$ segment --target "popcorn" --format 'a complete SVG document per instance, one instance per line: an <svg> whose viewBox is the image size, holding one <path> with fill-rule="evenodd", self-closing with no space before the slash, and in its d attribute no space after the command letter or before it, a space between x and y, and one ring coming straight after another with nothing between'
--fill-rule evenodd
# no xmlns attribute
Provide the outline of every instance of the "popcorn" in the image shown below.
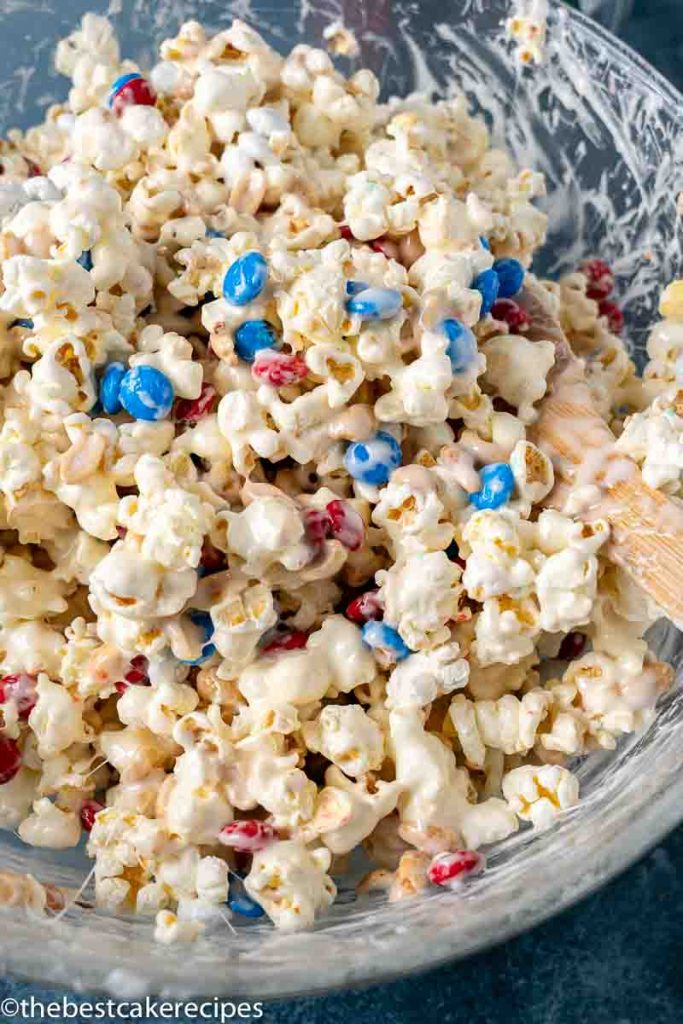
<svg viewBox="0 0 683 1024"><path fill-rule="evenodd" d="M419 709L411 707L393 710L389 715L390 735L390 751L396 767L396 779L402 790L398 806L402 823L421 828L433 825L458 831L468 808L468 784L467 773L457 768L454 755L438 736L425 731Z"/></svg>
<svg viewBox="0 0 683 1024"><path fill-rule="evenodd" d="M384 758L384 740L381 731L375 722L357 705L341 706L327 705L316 719L303 725L303 735L308 749L319 752L348 775L357 778L380 768Z"/></svg>
<svg viewBox="0 0 683 1024"><path fill-rule="evenodd" d="M517 415L523 423L531 423L536 417L534 406L545 394L547 387L546 378L555 361L555 345L549 341L530 341L521 335L505 335L488 340L482 348L486 358L486 371L483 378L495 392L517 410Z"/></svg>
<svg viewBox="0 0 683 1024"><path fill-rule="evenodd" d="M251 869L245 880L245 889L265 910L278 927L291 932L312 925L316 911L330 905L336 894L336 887L327 874L331 859L330 851L322 848L310 850L297 841L285 841L272 844L254 855Z"/></svg>
<svg viewBox="0 0 683 1024"><path fill-rule="evenodd" d="M81 828L78 816L73 812L62 810L49 800L44 798L34 801L32 813L22 821L17 830L19 837L29 845L54 849L64 849L76 846L80 840Z"/></svg>
<svg viewBox="0 0 683 1024"><path fill-rule="evenodd" d="M428 651L422 651L412 654L396 666L391 673L386 689L386 704L388 708L401 708L424 707L439 697L466 686L469 678L469 664L461 655L460 646L456 643L447 643Z"/></svg>
<svg viewBox="0 0 683 1024"><path fill-rule="evenodd" d="M385 819L395 808L401 788L399 783L377 781L371 786L366 778L355 783L347 778L339 768L332 766L325 772L325 786L319 793L311 828L319 833L324 844L334 855L342 855L349 852L374 831L381 820Z"/></svg>
<svg viewBox="0 0 683 1024"><path fill-rule="evenodd" d="M388 623L394 624L406 644L413 650L428 649L437 646L450 638L447 622L458 618L463 591L460 581L461 569L449 560L443 551L409 556L405 561L377 574L377 580L380 585L379 598L385 609L385 618Z"/></svg>
<svg viewBox="0 0 683 1024"><path fill-rule="evenodd" d="M545 189L540 173L515 167L460 95L434 103L419 95L378 104L380 84L369 70L343 76L325 51L301 44L283 58L240 20L214 35L192 20L164 43L147 79L122 55L108 19L90 15L57 49L56 67L72 80L68 102L50 107L44 123L2 142L0 346L3 415L0 433L0 824L34 846L70 849L86 830L100 909L152 916L158 942L193 942L230 912L292 930L311 925L336 897L329 866L362 844L378 866L360 886L383 888L391 901L414 896L486 845L503 841L525 820L542 827L578 799L578 781L560 763L647 727L673 672L650 653L643 635L658 615L625 572L607 562L608 523L542 507L556 491L553 463L528 437L556 361L552 342L527 340L528 318L514 300L545 234L546 218L532 203ZM649 363L641 381L621 339L610 268L593 260L557 283L540 282L574 353L583 361L593 403L649 485L680 497L679 365L683 356L679 281L667 288L648 345ZM524 60L540 59L544 4L525 1L508 26ZM43 910L62 898L29 878L1 876L0 903ZM231 891L226 845L253 854L249 875ZM333 51L354 54L356 43L339 21L322 33ZM581 486L568 489L566 511L583 501Z"/></svg>
<svg viewBox="0 0 683 1024"><path fill-rule="evenodd" d="M487 748L502 750L505 754L526 753L533 747L539 727L547 713L550 702L548 695L540 690L530 690L520 699L512 694L507 694L497 700L480 700L473 702L459 694L454 697L448 712L468 763L476 768L484 768Z"/></svg>
<svg viewBox="0 0 683 1024"><path fill-rule="evenodd" d="M510 771L503 777L502 788L504 797L512 811L523 821L530 821L535 828L543 829L550 826L559 812L577 804L579 793L579 783L575 776L565 768L557 765L545 765L537 766L525 765Z"/></svg>

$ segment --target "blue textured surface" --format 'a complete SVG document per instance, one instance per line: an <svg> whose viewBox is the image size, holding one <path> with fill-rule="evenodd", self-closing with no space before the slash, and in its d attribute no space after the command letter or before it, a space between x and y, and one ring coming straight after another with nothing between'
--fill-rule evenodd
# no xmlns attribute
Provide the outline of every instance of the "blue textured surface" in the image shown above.
<svg viewBox="0 0 683 1024"><path fill-rule="evenodd" d="M683 829L679 829L642 861L597 894L531 932L469 961L388 985L316 999L272 1004L265 1009L263 1020L271 1024L349 1024L400 1024L411 1021L475 1024L679 1024L683 1019L683 971L680 964L683 945L683 882L679 867L683 860ZM683 0L637 0L633 16L623 33L625 39L683 89ZM58 998L62 992L41 989L10 979L0 979L0 996ZM0 1021L18 1020L0 1014Z"/></svg>

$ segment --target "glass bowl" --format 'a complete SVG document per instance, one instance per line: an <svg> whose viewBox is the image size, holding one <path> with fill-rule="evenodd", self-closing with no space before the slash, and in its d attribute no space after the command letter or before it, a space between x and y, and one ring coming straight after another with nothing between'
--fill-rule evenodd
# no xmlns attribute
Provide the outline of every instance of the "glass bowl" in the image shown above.
<svg viewBox="0 0 683 1024"><path fill-rule="evenodd" d="M495 140L507 146L520 164L542 170L548 176L550 233L535 269L552 275L575 266L581 256L599 253L614 265L634 352L641 352L647 328L655 317L658 291L680 269L681 227L675 208L676 193L683 185L683 99L639 57L585 17L561 6L551 12L545 65L525 71L510 57L501 26L509 6L502 0L460 0L447 11L435 0L345 1L343 8L335 0L228 4L209 0L5 0L0 6L4 57L0 113L2 128L37 123L44 105L66 95L67 84L52 71L52 49L87 9L112 14L126 54L149 66L159 40L174 33L181 19L196 18L215 28L224 27L234 14L242 14L275 45L284 50L299 41L320 42L324 26L340 15L359 37L363 61L379 74L386 96L418 89L463 90L474 107L485 111ZM164 947L154 944L150 920L113 917L92 908L74 907L50 922L14 914L0 936L0 963L10 972L79 989L101 989L123 998L155 993L178 997L206 994L264 998L316 992L342 985L378 981L464 956L528 928L584 896L637 858L683 818L683 696L677 687L666 698L652 727L611 753L591 756L578 767L584 798L547 833L519 833L490 852L488 872L462 894L440 890L400 904L357 899L350 885L311 932L283 936L264 923L211 934L191 947ZM7 869L32 872L38 879L78 888L90 869L82 851L60 854L24 846L10 833L2 833L2 862ZM653 649L679 667L683 649L677 632L663 622L653 629Z"/></svg>

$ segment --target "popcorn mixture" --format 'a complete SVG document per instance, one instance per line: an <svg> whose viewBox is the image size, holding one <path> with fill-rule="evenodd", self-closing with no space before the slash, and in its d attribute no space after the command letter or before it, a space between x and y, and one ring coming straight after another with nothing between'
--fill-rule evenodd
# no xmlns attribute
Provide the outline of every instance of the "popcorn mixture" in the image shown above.
<svg viewBox="0 0 683 1024"><path fill-rule="evenodd" d="M166 41L148 77L122 57L108 20L86 14L79 29L57 46L56 67L72 81L67 103L50 107L44 124L2 141L0 200L2 426L0 430L0 824L36 847L74 848L86 832L100 908L153 916L159 942L189 942L228 914L269 918L283 930L306 927L333 902L347 855L361 844L376 867L359 889L385 888L394 901L433 885L455 885L484 868L483 848L529 824L542 829L578 800L575 758L647 725L672 672L649 652L641 636L657 615L605 555L609 526L543 507L554 486L554 466L528 437L555 359L553 343L528 338L529 318L517 299L547 224L532 200L544 192L541 174L514 167L461 97L433 103L418 96L378 103L379 83L367 69L344 78L325 51L299 44L284 58L242 21L213 37L192 20ZM596 405L650 485L683 499L683 281L668 287L649 344L650 364L640 381L619 334L622 324L609 268L593 259L558 283L543 282L573 349L583 361ZM511 27L529 60L538 59L540 3ZM37 882L6 883L12 902L44 906L47 897ZM335 52L354 53L355 39L338 23L326 35Z"/></svg>

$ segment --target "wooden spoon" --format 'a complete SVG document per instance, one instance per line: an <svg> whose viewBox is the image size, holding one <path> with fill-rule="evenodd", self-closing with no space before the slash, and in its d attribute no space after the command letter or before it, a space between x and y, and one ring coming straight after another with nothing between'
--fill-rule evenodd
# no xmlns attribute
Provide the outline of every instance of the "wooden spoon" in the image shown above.
<svg viewBox="0 0 683 1024"><path fill-rule="evenodd" d="M545 503L560 509L564 506L570 489L584 488L590 499L587 507L576 509L577 514L587 521L604 517L612 528L606 552L612 561L624 568L673 623L683 630L683 507L667 496L645 484L636 463L615 449L615 438L608 426L595 410L584 374L583 363L575 357L551 306L549 294L535 278L527 274L525 286L518 300L529 315L531 322L527 335L531 340L550 340L556 345L556 361L548 379L548 391L539 408L539 417L528 432L530 437L553 461L557 483Z"/></svg>

